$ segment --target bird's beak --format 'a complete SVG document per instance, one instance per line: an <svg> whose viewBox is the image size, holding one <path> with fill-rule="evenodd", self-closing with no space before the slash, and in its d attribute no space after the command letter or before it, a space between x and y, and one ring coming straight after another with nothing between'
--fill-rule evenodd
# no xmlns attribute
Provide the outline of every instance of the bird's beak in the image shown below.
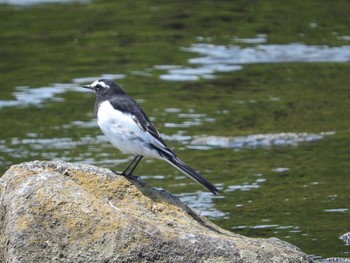
<svg viewBox="0 0 350 263"><path fill-rule="evenodd" d="M88 89L93 90L94 90L90 85L85 85L81 87Z"/></svg>

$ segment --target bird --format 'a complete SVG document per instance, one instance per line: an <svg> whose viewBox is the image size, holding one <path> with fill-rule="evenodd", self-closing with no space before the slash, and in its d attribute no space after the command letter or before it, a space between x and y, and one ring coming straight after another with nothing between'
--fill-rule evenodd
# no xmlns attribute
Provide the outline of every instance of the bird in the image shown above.
<svg viewBox="0 0 350 263"><path fill-rule="evenodd" d="M141 108L136 101L129 97L119 85L113 81L108 79L99 79L88 85L84 85L83 87L94 91L96 95L95 108L95 113L97 117L97 123L104 134L114 147L118 149L124 154L130 154L135 156L122 172L115 173L131 178L134 171L137 166L144 157L149 157L163 160L206 188L208 190L215 195L219 195L220 191L212 184L204 178L197 172L182 161L169 149L158 131Z"/></svg>

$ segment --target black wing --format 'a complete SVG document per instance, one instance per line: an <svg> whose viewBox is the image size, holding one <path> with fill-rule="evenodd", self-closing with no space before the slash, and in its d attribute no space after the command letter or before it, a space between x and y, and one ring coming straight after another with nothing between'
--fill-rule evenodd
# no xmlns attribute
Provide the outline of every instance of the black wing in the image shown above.
<svg viewBox="0 0 350 263"><path fill-rule="evenodd" d="M118 110L125 113L127 112L132 114L133 119L139 126L143 130L148 132L165 147L162 149L155 145L151 144L151 147L158 151L160 155L164 157L165 160L179 170L184 173L197 182L201 184L205 187L215 195L218 195L220 192L217 188L205 179L198 173L180 160L176 156L166 145L159 133L153 124L149 119L145 113L135 101L123 92L121 90L118 95L109 100L114 109Z"/></svg>
<svg viewBox="0 0 350 263"><path fill-rule="evenodd" d="M133 117L133 119L139 126L142 130L149 132L152 136L163 144L165 148L167 148L166 144L153 124L149 119L145 113L137 103L131 98L128 95L124 94L120 94L119 96L115 96L111 99L109 99L109 101L113 107L113 108L122 112L130 112Z"/></svg>

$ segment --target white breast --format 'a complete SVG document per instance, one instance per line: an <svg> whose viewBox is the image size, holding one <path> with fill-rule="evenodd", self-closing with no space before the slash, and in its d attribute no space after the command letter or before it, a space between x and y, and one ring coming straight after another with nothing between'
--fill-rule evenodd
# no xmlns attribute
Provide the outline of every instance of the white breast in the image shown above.
<svg viewBox="0 0 350 263"><path fill-rule="evenodd" d="M101 103L98 109L97 117L98 119L98 124L102 131L111 143L123 153L128 154L140 155L148 157L161 158L157 151L153 150L149 145L151 143L158 145L159 143L156 139L152 137L149 133L142 130L136 122L132 119L132 115L124 113L113 108L109 101L104 101L106 102Z"/></svg>

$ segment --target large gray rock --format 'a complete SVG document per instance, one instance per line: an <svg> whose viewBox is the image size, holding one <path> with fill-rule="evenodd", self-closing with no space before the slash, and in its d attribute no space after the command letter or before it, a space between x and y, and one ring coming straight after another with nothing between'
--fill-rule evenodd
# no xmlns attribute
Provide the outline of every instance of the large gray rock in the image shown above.
<svg viewBox="0 0 350 263"><path fill-rule="evenodd" d="M46 162L42 160L12 166L0 179L0 262L152 262L311 262L308 256L292 245L274 238L266 239L249 238L226 231L200 216L169 193L151 187L141 180L129 180L108 170L85 164L72 164L60 161Z"/></svg>

